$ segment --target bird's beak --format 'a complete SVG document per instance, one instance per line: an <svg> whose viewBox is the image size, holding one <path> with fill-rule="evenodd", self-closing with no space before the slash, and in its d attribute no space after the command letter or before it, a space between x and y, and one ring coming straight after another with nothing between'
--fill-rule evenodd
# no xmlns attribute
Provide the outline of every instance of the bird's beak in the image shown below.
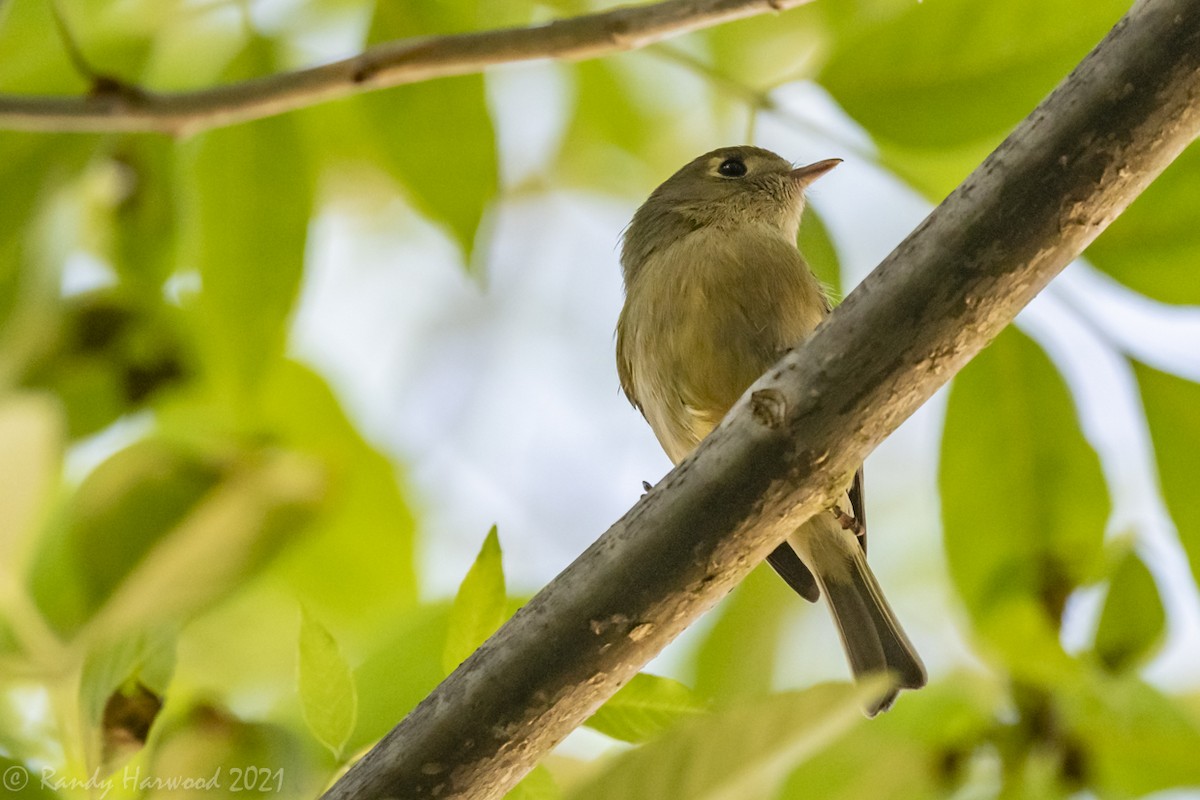
<svg viewBox="0 0 1200 800"><path fill-rule="evenodd" d="M790 177L802 188L806 187L842 162L841 158L833 158L816 162L808 165L795 168L789 172Z"/></svg>

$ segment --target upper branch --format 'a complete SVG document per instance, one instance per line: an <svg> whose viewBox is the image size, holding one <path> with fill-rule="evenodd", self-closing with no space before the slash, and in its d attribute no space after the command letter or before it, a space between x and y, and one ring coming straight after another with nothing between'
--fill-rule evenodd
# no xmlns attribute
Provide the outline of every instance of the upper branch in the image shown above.
<svg viewBox="0 0 1200 800"><path fill-rule="evenodd" d="M500 798L533 764L771 551L791 529L830 501L845 475L988 342L1200 133L1200 3L1195 0L1140 0L1095 50L817 329L810 339L760 378L703 444L505 625L328 791L326 799Z"/></svg>
<svg viewBox="0 0 1200 800"><path fill-rule="evenodd" d="M474 73L494 65L539 59L582 60L646 46L665 38L773 10L779 11L805 4L811 0L668 0L650 5L623 8L551 22L540 26L408 39L377 45L354 57L311 68L195 91L175 93L158 93L136 87L98 87L87 97L0 95L0 129L89 132L159 132L182 135L271 116L351 94L454 75Z"/></svg>

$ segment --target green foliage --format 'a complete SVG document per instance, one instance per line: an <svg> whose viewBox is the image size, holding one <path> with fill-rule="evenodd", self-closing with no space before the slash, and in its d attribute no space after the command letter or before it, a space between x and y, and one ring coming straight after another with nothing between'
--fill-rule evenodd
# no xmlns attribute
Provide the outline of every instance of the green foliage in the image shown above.
<svg viewBox="0 0 1200 800"><path fill-rule="evenodd" d="M585 724L617 740L634 743L641 743L655 738L680 720L702 712L705 706L691 689L678 681L640 672L609 699Z"/></svg>
<svg viewBox="0 0 1200 800"><path fill-rule="evenodd" d="M862 718L858 701L871 693L845 685L822 685L800 693L774 695L725 711L699 717L679 727L670 737L657 740L616 757L594 777L567 793L570 800L619 797L625 800L646 800L673 796L707 800L770 797L790 765L828 745Z"/></svg>
<svg viewBox="0 0 1200 800"><path fill-rule="evenodd" d="M981 4L966 0L950 0L934 3L893 2L828 4L827 17L835 32L833 53L820 72L821 83L879 143L886 162L936 201L958 184L986 153L1049 92L1128 9L1128 3L1118 0L1091 3L1085 15L1072 3L1050 3L1028 0ZM909 156L923 150L925 157L914 163Z"/></svg>
<svg viewBox="0 0 1200 800"><path fill-rule="evenodd" d="M550 773L545 767L539 765L533 770L505 796L505 800L559 800L562 796L561 792Z"/></svg>
<svg viewBox="0 0 1200 800"><path fill-rule="evenodd" d="M695 657L695 685L698 693L719 705L726 705L750 697L763 695L771 691L787 611L793 602L792 593L767 566L760 566L743 581L717 611L717 620L699 647Z"/></svg>
<svg viewBox="0 0 1200 800"><path fill-rule="evenodd" d="M951 575L979 635L1009 669L1020 670L1025 679L1054 683L1069 678L1073 668L1058 644L1057 634L1067 596L1095 575L1101 555L1108 501L1097 457L1081 435L1067 391L1048 360L1031 341L1010 328L964 369L954 380L947 413L941 464L941 483L946 554Z"/></svg>
<svg viewBox="0 0 1200 800"><path fill-rule="evenodd" d="M1151 658L1161 643L1165 630L1166 616L1154 578L1137 554L1130 552L1125 554L1112 573L1109 590L1098 625L1093 646L1096 655L1108 670L1119 673L1139 667Z"/></svg>
<svg viewBox="0 0 1200 800"><path fill-rule="evenodd" d="M505 621L507 600L497 529L494 525L487 535L478 555L461 584L451 609L448 632L442 658L442 666L446 673L451 672L490 636Z"/></svg>
<svg viewBox="0 0 1200 800"><path fill-rule="evenodd" d="M488 74L471 74L368 93L278 116L187 135L0 133L0 774L37 776L31 765L51 767L64 783L4 784L14 798L83 798L90 776L117 781L110 798L167 796L171 788L121 779L223 775L205 795L315 797L347 760L383 736L514 611L493 528L453 598L432 596L416 557L426 535L402 469L364 434L325 376L296 360L288 341L322 217L399 201L446 234L468 269L485 276L493 221L505 196L499 98ZM1169 581L1138 538L1146 520L1126 521L1130 540L1105 544L1110 507L1124 492L1085 439L1069 390L1035 343L1009 330L957 377L949 396L939 475L948 595L966 613L913 626L920 647L953 624L979 658L962 672L933 668L931 685L872 722L861 721L855 690L830 684L783 694L775 688L806 673L782 658L802 606L767 569L758 569L715 610L708 630L662 662L675 678L639 673L589 719L592 733L624 744L586 764L556 753L509 792L510 800L712 798L1128 797L1200 784L1200 702L1146 682L1142 675L1174 630ZM695 153L744 137L779 85L811 78L870 136L879 166L932 200L944 196L1050 91L1129 6L1117 0L1082 5L1064 0L820 0L785 14L757 16L638 52L546 66L568 95L541 169L513 193L567 187L632 203ZM387 40L537 23L595 6L584 2L315 0L287 4L170 0L0 2L0 93L85 95L96 77L72 64L65 35L97 74L162 94L264 77ZM1087 251L1094 265L1150 302L1199 303L1200 146L1193 145ZM1131 359L1164 502L1195 578L1200 579L1200 505L1196 501L1200 390L1194 381ZM844 293L838 252L848 252L810 208L799 243L823 282ZM1062 626L1083 589L1104 597L1091 641L1077 653L1062 646ZM1124 321L1097 319L1081 305L1074 310L1100 334Z"/></svg>
<svg viewBox="0 0 1200 800"><path fill-rule="evenodd" d="M1200 385L1133 362L1153 442L1162 494L1181 541L1188 555L1193 575L1200 581L1200 508L1195 501L1197 454L1200 443L1200 421L1194 413L1200 400Z"/></svg>
<svg viewBox="0 0 1200 800"><path fill-rule="evenodd" d="M298 690L306 722L312 734L340 760L343 748L355 727L357 714L357 696L350 668L330 632L306 611L302 614L298 653Z"/></svg>
<svg viewBox="0 0 1200 800"><path fill-rule="evenodd" d="M1099 267L1127 286L1163 302L1200 304L1200 294L1195 281L1187 279L1200 259L1200 232L1194 224L1194 211L1200 204L1200 145L1193 144L1112 224L1088 251L1089 258Z"/></svg>
<svg viewBox="0 0 1200 800"><path fill-rule="evenodd" d="M840 302L843 292L838 256L836 248L824 224L814 209L806 206L798 241L798 245L809 265L836 302Z"/></svg>

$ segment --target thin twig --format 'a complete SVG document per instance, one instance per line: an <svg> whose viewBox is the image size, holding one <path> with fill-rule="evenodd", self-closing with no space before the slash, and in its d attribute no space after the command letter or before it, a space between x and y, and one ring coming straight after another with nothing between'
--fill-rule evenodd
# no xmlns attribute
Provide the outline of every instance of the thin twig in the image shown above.
<svg viewBox="0 0 1200 800"><path fill-rule="evenodd" d="M324 65L196 91L166 94L126 85L118 92L106 91L83 97L0 95L0 128L40 131L153 132L183 135L271 116L353 94L448 76L476 73L497 65L540 59L583 60L643 47L673 36L761 13L795 8L812 0L666 0L655 4L622 8L561 20L544 25L456 35L412 38L377 45L354 57Z"/></svg>

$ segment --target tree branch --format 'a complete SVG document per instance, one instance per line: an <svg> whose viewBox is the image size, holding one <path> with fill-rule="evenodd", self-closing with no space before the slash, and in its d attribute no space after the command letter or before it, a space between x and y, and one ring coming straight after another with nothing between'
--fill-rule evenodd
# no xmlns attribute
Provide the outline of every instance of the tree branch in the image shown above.
<svg viewBox="0 0 1200 800"><path fill-rule="evenodd" d="M841 478L986 344L1200 133L1200 1L1142 0L1032 115L841 304L803 347L791 353L757 382L706 441L450 676L326 794L327 800L385 798L497 798L655 654L745 576L797 524L829 502Z"/></svg>
<svg viewBox="0 0 1200 800"><path fill-rule="evenodd" d="M165 94L125 85L99 86L87 97L70 97L0 95L0 129L71 132L156 132L183 135L267 117L354 94L442 77L480 72L490 66L539 59L584 60L638 48L678 35L769 11L781 11L802 5L811 0L669 0L649 5L628 7L556 21L540 26L401 40L372 47L355 57L315 67L197 91Z"/></svg>

